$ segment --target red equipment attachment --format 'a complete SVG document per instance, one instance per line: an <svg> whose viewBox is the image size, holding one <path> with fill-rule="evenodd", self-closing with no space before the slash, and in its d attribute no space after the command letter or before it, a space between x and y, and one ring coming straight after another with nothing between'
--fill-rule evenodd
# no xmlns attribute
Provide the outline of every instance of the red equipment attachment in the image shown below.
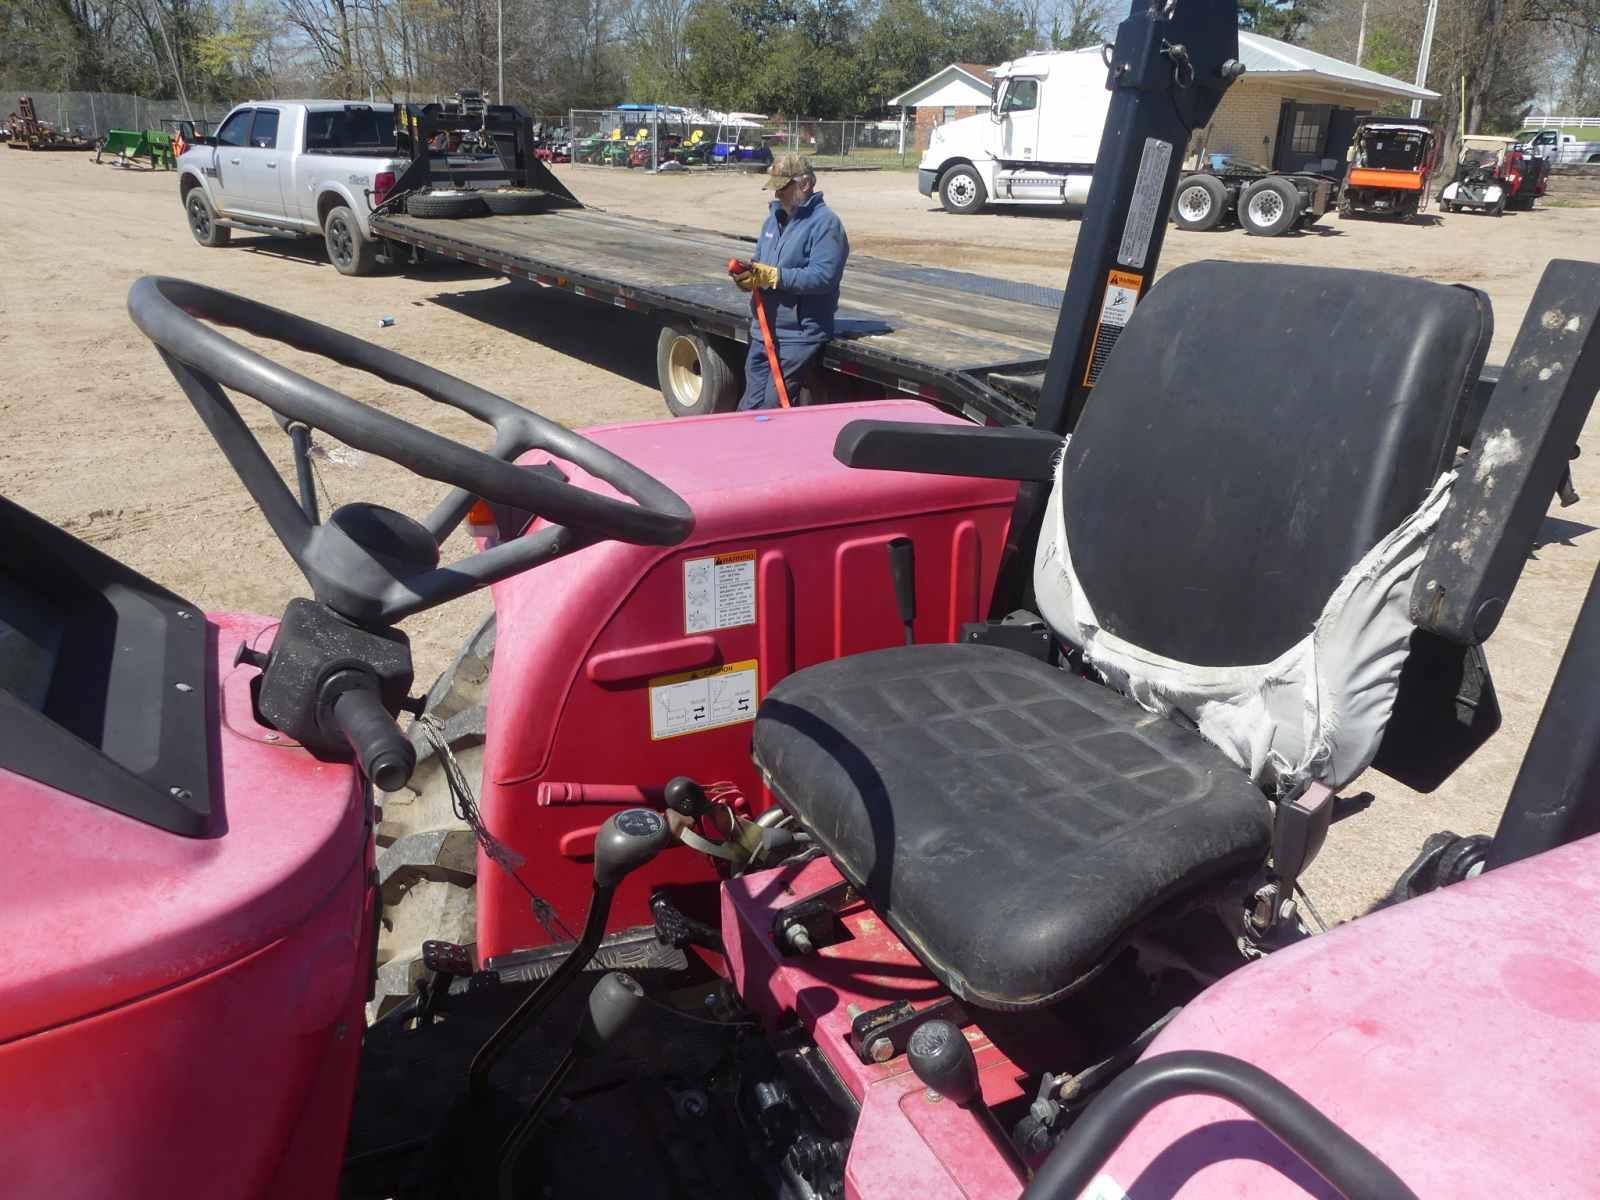
<svg viewBox="0 0 1600 1200"><path fill-rule="evenodd" d="M755 307L763 336L770 368L776 381L781 407L790 408L791 404L776 348L774 337L766 310L764 294L760 288L753 288ZM750 271L751 263L736 258L729 261L728 272L731 277L742 276Z"/></svg>

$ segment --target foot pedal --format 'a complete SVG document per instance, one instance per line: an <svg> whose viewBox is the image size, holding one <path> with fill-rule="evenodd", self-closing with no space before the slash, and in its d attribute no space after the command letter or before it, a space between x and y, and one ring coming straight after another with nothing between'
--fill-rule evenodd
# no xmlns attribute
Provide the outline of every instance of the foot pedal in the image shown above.
<svg viewBox="0 0 1600 1200"><path fill-rule="evenodd" d="M465 946L440 940L426 940L422 947L422 957L425 968L434 974L455 977L470 976L474 970L470 952Z"/></svg>

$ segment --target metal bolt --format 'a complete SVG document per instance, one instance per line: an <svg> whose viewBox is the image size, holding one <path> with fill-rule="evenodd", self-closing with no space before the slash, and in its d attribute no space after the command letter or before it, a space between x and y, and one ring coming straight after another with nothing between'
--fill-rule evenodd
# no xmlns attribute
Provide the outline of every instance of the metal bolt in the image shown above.
<svg viewBox="0 0 1600 1200"><path fill-rule="evenodd" d="M847 1005L847 1014L853 1022L864 1011L860 1005L855 1003L851 1003Z"/></svg>
<svg viewBox="0 0 1600 1200"><path fill-rule="evenodd" d="M180 682L175 685L177 691L184 693L188 693L193 690L192 686L185 683Z"/></svg>
<svg viewBox="0 0 1600 1200"><path fill-rule="evenodd" d="M191 618L191 613L185 610L177 610L175 614L179 619L187 620Z"/></svg>
<svg viewBox="0 0 1600 1200"><path fill-rule="evenodd" d="M175 785L169 788L169 794L175 798L181 800L186 800L191 798L192 794L189 790L180 786Z"/></svg>
<svg viewBox="0 0 1600 1200"><path fill-rule="evenodd" d="M869 1058L875 1063L885 1063L894 1057L894 1050L893 1045L889 1038L880 1036L869 1043L867 1050Z"/></svg>
<svg viewBox="0 0 1600 1200"><path fill-rule="evenodd" d="M815 948L807 930L804 925L798 923L788 926L785 932L785 939L792 950L801 955L807 955L813 953Z"/></svg>
<svg viewBox="0 0 1600 1200"><path fill-rule="evenodd" d="M276 733L267 733L264 739L268 742L276 742L280 740L280 734Z"/></svg>

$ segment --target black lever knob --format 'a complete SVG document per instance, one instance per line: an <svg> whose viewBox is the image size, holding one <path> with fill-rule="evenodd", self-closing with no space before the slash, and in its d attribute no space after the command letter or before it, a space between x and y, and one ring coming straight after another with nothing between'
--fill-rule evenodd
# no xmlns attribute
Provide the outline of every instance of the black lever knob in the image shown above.
<svg viewBox="0 0 1600 1200"><path fill-rule="evenodd" d="M649 809L635 808L621 811L608 818L596 836L594 861L596 888L613 888L630 873L650 860L673 839L664 815Z"/></svg>
<svg viewBox="0 0 1600 1200"><path fill-rule="evenodd" d="M914 1073L924 1085L962 1106L967 1106L980 1096L981 1086L975 1055L961 1030L951 1022L939 1018L923 1022L913 1031L907 1045L907 1058Z"/></svg>
<svg viewBox="0 0 1600 1200"><path fill-rule="evenodd" d="M667 806L673 810L693 820L697 820L706 812L710 803L703 788L691 778L686 776L677 776L669 781L664 790L664 799Z"/></svg>

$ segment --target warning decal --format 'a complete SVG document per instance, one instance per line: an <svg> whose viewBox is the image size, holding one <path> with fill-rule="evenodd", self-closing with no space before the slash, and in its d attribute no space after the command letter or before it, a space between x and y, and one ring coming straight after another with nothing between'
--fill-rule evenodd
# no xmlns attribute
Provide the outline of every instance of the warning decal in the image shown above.
<svg viewBox="0 0 1600 1200"><path fill-rule="evenodd" d="M684 562L684 598L685 632L691 634L751 624L756 622L755 550L748 550L689 560Z"/></svg>
<svg viewBox="0 0 1600 1200"><path fill-rule="evenodd" d="M753 720L756 714L758 682L758 662L752 659L713 668L658 677L649 681L651 740L660 740Z"/></svg>
<svg viewBox="0 0 1600 1200"><path fill-rule="evenodd" d="M1139 274L1112 270L1109 274L1084 379L1084 386L1091 387L1095 385L1110 353L1131 315L1138 300L1142 279Z"/></svg>

